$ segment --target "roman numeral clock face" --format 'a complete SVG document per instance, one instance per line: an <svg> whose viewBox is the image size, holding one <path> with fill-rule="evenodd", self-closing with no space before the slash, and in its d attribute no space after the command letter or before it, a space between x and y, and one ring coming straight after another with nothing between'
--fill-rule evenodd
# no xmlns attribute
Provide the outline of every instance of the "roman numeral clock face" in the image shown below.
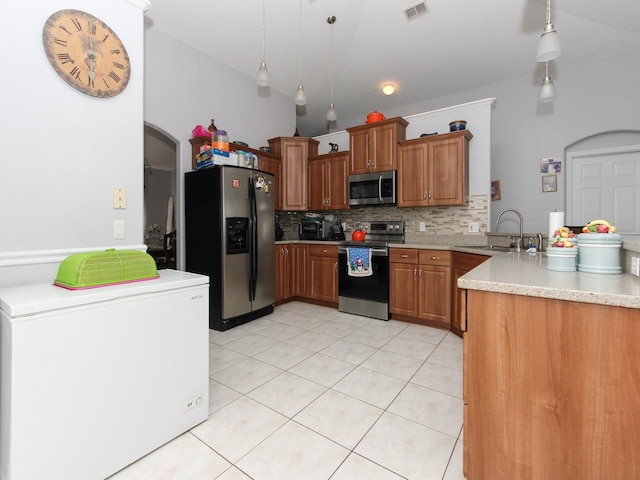
<svg viewBox="0 0 640 480"><path fill-rule="evenodd" d="M77 10L64 9L54 13L47 20L43 28L43 45L49 61L61 78L74 88L88 95L96 97L112 97L119 94L127 86L130 76L130 61L123 43L111 28L93 15Z"/></svg>

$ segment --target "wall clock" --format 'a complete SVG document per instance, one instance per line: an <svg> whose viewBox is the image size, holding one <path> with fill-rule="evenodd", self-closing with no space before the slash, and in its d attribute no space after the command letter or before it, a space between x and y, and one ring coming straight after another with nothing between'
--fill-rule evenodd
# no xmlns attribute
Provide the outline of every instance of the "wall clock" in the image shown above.
<svg viewBox="0 0 640 480"><path fill-rule="evenodd" d="M113 97L122 92L129 82L131 68L128 55L123 43L114 31L105 23L91 14L79 10L65 9L53 13L46 21L43 28L43 44L48 60L62 79L77 90L93 97Z"/></svg>

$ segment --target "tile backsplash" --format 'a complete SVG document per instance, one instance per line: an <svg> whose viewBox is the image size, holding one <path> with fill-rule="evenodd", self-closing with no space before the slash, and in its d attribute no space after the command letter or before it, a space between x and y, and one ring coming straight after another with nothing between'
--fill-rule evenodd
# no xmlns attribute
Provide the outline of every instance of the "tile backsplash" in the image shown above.
<svg viewBox="0 0 640 480"><path fill-rule="evenodd" d="M403 220L405 224L405 232L406 236L423 235L459 235L468 233L469 223L474 222L479 224L480 232L488 231L488 203L489 199L487 195L470 196L468 206L431 207L399 208L391 206L367 207L358 207L343 211L333 211L317 212L327 215L331 214L347 225L346 232L352 232L359 221L392 220ZM280 224L285 234L285 239L293 240L298 238L298 224L306 212L279 212ZM425 222L425 231L420 233L420 222Z"/></svg>

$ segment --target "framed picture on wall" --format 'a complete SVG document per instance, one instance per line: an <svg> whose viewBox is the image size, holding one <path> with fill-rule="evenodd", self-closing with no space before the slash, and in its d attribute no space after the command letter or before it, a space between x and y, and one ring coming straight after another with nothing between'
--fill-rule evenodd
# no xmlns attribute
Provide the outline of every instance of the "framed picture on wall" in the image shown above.
<svg viewBox="0 0 640 480"><path fill-rule="evenodd" d="M558 157L559 158L540 158L540 173L544 175L545 174L558 174L562 173L562 159Z"/></svg>
<svg viewBox="0 0 640 480"><path fill-rule="evenodd" d="M500 180L494 180L492 181L491 182L491 201L501 200Z"/></svg>
<svg viewBox="0 0 640 480"><path fill-rule="evenodd" d="M542 176L542 192L546 193L549 192L556 192L557 190L557 175L546 175Z"/></svg>

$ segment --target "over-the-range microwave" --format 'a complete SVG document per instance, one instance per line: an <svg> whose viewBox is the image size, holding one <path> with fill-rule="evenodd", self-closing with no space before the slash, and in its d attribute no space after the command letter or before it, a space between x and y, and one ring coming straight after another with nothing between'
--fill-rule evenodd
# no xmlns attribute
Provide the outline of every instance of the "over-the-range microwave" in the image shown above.
<svg viewBox="0 0 640 480"><path fill-rule="evenodd" d="M387 205L396 204L396 170L385 171L372 173L349 175L348 179L349 205L353 206L366 205Z"/></svg>

